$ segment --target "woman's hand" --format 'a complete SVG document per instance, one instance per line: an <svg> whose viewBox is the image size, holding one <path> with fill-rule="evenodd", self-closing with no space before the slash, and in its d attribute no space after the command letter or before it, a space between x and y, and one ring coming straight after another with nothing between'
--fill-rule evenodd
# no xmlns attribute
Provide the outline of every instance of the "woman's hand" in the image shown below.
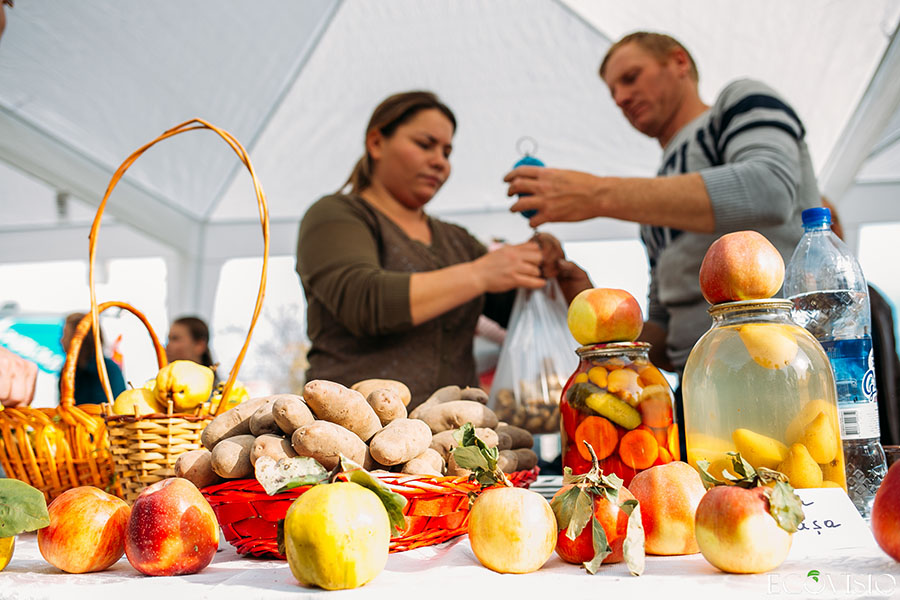
<svg viewBox="0 0 900 600"><path fill-rule="evenodd" d="M525 243L516 245L505 245L473 261L472 266L484 292L493 293L498 293L521 287L537 289L545 286L545 280L541 277L542 252L538 242L530 241Z"/></svg>
<svg viewBox="0 0 900 600"><path fill-rule="evenodd" d="M34 395L37 367L35 363L24 359L3 348L0 348L0 405L7 407L18 407L30 405Z"/></svg>

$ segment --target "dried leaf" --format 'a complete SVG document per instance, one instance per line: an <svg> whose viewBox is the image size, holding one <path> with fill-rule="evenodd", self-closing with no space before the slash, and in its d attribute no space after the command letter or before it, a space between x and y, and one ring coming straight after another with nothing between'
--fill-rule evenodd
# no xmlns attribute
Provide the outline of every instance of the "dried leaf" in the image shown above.
<svg viewBox="0 0 900 600"><path fill-rule="evenodd" d="M37 530L48 526L50 522L46 502L42 493L33 487L17 479L5 479L0 479L0 538L10 537L24 532Z"/></svg>
<svg viewBox="0 0 900 600"><path fill-rule="evenodd" d="M645 565L645 534L642 523L639 504L637 500L627 500L619 507L629 515L626 536L623 546L624 559L627 567L632 574L638 576L643 573Z"/></svg>
<svg viewBox="0 0 900 600"><path fill-rule="evenodd" d="M598 571L604 559L612 553L612 549L608 542L607 536L598 519L592 515L592 541L594 553L592 560L584 563L584 566L589 573L594 574Z"/></svg>

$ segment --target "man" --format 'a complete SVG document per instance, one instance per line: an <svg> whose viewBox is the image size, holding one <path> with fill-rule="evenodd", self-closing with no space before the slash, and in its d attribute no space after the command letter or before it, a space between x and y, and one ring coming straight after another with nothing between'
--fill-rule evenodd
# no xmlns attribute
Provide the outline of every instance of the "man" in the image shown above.
<svg viewBox="0 0 900 600"><path fill-rule="evenodd" d="M509 210L538 210L530 220L532 227L550 221L577 221L604 216L641 223L641 237L647 249L650 266L649 314L641 338L654 344L652 359L656 365L680 373L695 342L709 326L708 307L699 289L699 267L709 244L724 233L746 229L758 230L778 248L787 262L802 234L800 214L804 208L819 205L816 181L804 137L805 131L794 111L765 84L743 79L727 85L711 108L699 98L697 67L685 47L667 35L641 32L629 35L610 48L599 69L617 105L635 129L658 140L664 153L656 178L618 178L550 168L520 167L507 174L508 195L525 194Z"/></svg>
<svg viewBox="0 0 900 600"><path fill-rule="evenodd" d="M2 37L3 32L5 28L6 23L5 6L13 7L13 0L0 0L0 37Z"/></svg>

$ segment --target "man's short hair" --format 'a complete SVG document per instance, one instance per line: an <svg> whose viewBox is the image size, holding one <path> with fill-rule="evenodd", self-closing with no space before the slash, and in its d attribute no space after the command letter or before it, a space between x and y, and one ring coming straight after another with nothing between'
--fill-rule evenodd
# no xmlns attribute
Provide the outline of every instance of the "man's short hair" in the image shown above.
<svg viewBox="0 0 900 600"><path fill-rule="evenodd" d="M609 59L616 50L629 43L635 43L658 59L661 63L667 61L673 49L682 49L687 56L690 66L690 75L695 82L699 82L699 76L695 61L687 49L678 41L669 35L650 32L639 31L629 34L612 45L608 50L602 61L599 72L602 79L605 75L605 72Z"/></svg>

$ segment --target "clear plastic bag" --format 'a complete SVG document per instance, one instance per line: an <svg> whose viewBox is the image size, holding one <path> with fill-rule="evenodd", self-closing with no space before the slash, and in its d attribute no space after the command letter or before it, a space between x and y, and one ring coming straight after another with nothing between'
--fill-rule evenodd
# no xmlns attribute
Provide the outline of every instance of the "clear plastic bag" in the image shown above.
<svg viewBox="0 0 900 600"><path fill-rule="evenodd" d="M526 429L534 433L559 433L559 404L562 390L567 378L579 363L575 350L579 347L567 327L567 304L556 280L551 278L543 288L535 290L525 289L518 290L492 386L489 404L500 420Z"/></svg>

